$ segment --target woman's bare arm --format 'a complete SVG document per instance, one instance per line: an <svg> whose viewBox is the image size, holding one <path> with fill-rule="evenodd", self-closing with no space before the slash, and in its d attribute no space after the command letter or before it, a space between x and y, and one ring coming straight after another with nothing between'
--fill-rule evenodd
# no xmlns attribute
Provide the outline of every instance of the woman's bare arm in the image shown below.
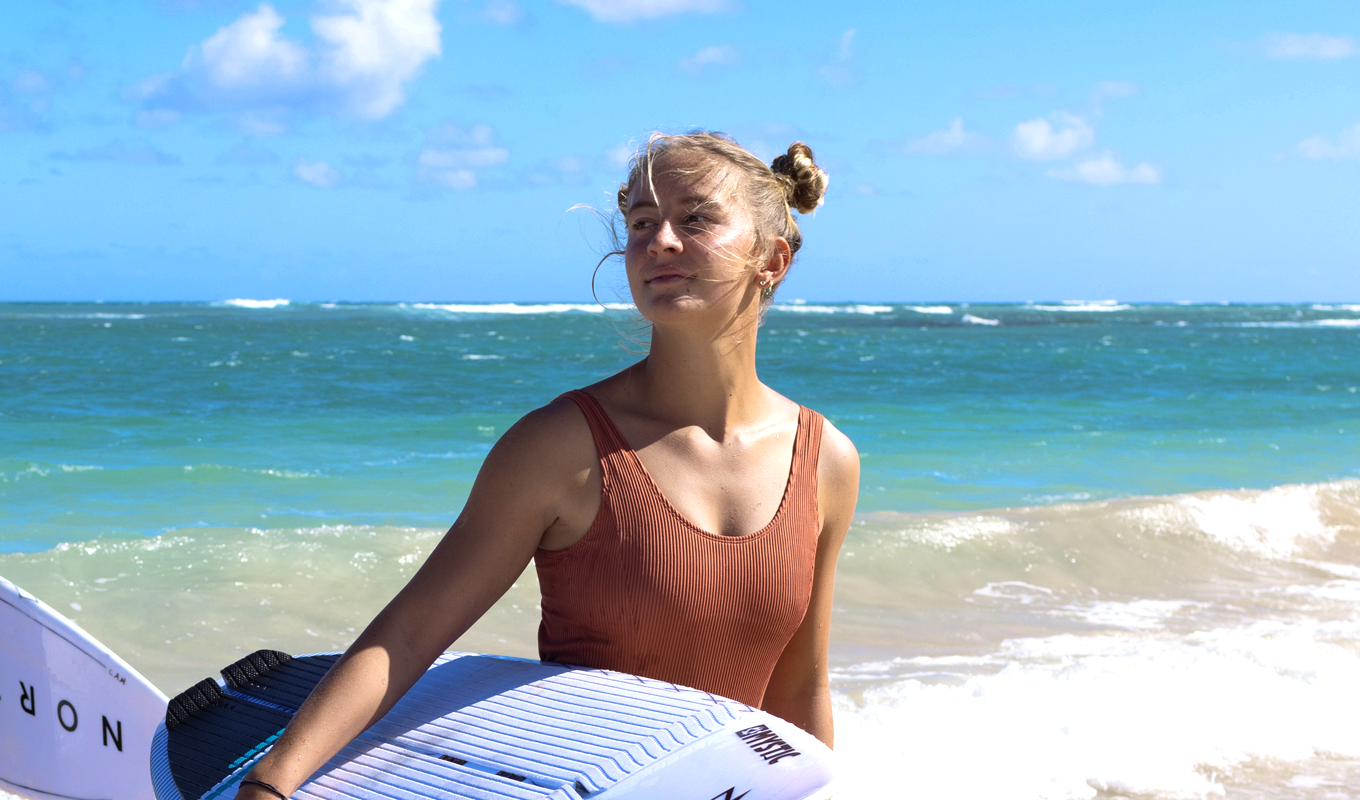
<svg viewBox="0 0 1360 800"><path fill-rule="evenodd" d="M858 454L850 440L826 422L818 468L820 505L824 522L819 536L812 595L803 621L785 648L773 672L762 702L762 709L795 724L832 746L834 735L827 666L836 560L852 520L858 492L859 468Z"/></svg>
<svg viewBox="0 0 1360 800"><path fill-rule="evenodd" d="M464 633L519 577L548 532L558 539L586 530L594 513L588 486L598 483L590 434L580 414L568 400L528 414L499 440L482 466L462 513L416 575L368 626L313 691L275 745L248 776L290 794L345 745L382 717L451 643ZM277 800L260 788L247 785L238 796L242 800Z"/></svg>

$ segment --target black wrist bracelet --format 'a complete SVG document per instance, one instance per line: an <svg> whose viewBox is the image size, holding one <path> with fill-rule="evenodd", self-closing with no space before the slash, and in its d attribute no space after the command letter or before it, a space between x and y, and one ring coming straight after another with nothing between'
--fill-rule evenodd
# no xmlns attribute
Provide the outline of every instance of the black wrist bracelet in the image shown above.
<svg viewBox="0 0 1360 800"><path fill-rule="evenodd" d="M288 796L283 793L271 784L257 780L251 779L245 779L241 781L241 786L251 785L260 787L276 796L281 800L289 800Z"/></svg>

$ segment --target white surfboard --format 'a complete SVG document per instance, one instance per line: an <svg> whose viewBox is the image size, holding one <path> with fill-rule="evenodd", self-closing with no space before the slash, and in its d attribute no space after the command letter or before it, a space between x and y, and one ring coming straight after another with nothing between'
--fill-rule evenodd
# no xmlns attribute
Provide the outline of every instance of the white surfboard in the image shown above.
<svg viewBox="0 0 1360 800"><path fill-rule="evenodd" d="M336 756L293 795L296 800L463 798L533 800L823 800L836 794L831 752L820 741L793 725L749 706L701 691L619 673L496 656L446 652L390 712ZM152 769L158 800L228 800L235 797L241 780L268 748L339 654L291 657L276 651L260 651L222 670L222 679L207 679L171 700L152 747Z"/></svg>
<svg viewBox="0 0 1360 800"><path fill-rule="evenodd" d="M152 737L165 712L167 698L143 676L67 618L7 580L0 578L0 789L28 798L86 800L154 800L149 761Z"/></svg>

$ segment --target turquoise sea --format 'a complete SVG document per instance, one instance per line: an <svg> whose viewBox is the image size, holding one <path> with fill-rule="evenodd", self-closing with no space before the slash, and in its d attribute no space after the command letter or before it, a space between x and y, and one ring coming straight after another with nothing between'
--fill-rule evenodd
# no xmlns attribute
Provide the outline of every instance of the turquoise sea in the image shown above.
<svg viewBox="0 0 1360 800"><path fill-rule="evenodd" d="M863 462L859 515L841 558L832 658L839 745L856 797L1063 798L1323 798L1360 796L1360 425L1360 304L1222 305L1042 302L1025 304L777 304L761 332L760 369L767 384L826 415L858 444ZM0 305L0 573L70 616L172 694L258 646L301 652L342 648L409 576L459 510L481 460L497 437L524 412L625 366L645 348L645 331L626 308L579 304L303 304L274 299L212 303ZM536 589L531 570L457 647L533 656Z"/></svg>

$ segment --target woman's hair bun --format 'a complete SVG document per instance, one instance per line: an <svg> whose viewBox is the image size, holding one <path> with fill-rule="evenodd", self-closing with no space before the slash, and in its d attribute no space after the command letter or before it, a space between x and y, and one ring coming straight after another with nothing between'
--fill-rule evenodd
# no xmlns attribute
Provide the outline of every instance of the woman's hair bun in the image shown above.
<svg viewBox="0 0 1360 800"><path fill-rule="evenodd" d="M787 153L776 157L770 165L783 187L787 204L801 213L810 213L823 203L829 177L815 162L812 149L803 142L795 142L789 146Z"/></svg>

